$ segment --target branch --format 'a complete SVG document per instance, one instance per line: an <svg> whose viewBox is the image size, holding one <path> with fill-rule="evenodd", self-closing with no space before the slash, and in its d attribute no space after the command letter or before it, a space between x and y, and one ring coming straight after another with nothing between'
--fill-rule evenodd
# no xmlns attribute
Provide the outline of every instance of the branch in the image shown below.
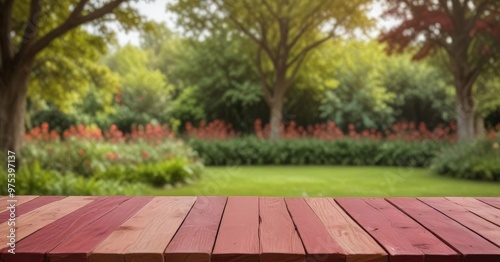
<svg viewBox="0 0 500 262"><path fill-rule="evenodd" d="M100 18L109 13L113 12L124 0L114 0L98 9L82 17L82 13L85 3L89 0L80 0L80 1L68 18L60 25L42 37L37 41L24 53L18 53L19 57L18 56L19 61L33 59L35 55L46 47L54 40L63 35L69 31L83 24L94 20Z"/></svg>
<svg viewBox="0 0 500 262"><path fill-rule="evenodd" d="M315 42L314 42L306 47L290 61L287 65L287 66L291 66L292 65L299 60L304 58L300 58L303 56L304 56L310 51L316 47L327 41L329 39L333 37L334 35L332 32L325 37Z"/></svg>
<svg viewBox="0 0 500 262"><path fill-rule="evenodd" d="M272 95L270 91L270 87L263 69L262 62L262 47L259 46L257 60L257 66L259 73L262 86L264 93L264 98L268 104L269 105L271 105L273 99Z"/></svg>
<svg viewBox="0 0 500 262"><path fill-rule="evenodd" d="M329 34L325 37L313 43L306 47L290 61L287 65L287 66L291 66L292 65L300 59L302 59L301 56L304 56L311 50L325 42L329 39L335 36L335 32L339 25L343 25L344 23L356 9L358 7L359 7L360 3L355 3L345 14L341 19L337 21Z"/></svg>
<svg viewBox="0 0 500 262"><path fill-rule="evenodd" d="M30 46L37 37L39 25L38 25L42 10L42 5L41 0L31 0L30 8L30 12L26 26L22 37L22 41L19 49L19 53L24 53L26 49Z"/></svg>
<svg viewBox="0 0 500 262"><path fill-rule="evenodd" d="M3 71L4 68L12 58L13 56L13 48L10 39L11 23L13 0L7 0L0 4L0 15L1 13L0 23L0 71Z"/></svg>
<svg viewBox="0 0 500 262"><path fill-rule="evenodd" d="M80 16L85 6L88 1L89 0L81 0L74 9L67 20L70 20L75 19L79 16Z"/></svg>
<svg viewBox="0 0 500 262"><path fill-rule="evenodd" d="M320 4L315 8L308 14L305 17L302 22L304 25L299 31L297 35L293 38L291 42L288 46L288 48L292 48L298 41L300 38L311 26L314 27L315 25L313 21L315 20L311 19L311 22L306 23L306 21L313 17L320 9L323 5L322 4L326 1L320 1Z"/></svg>
<svg viewBox="0 0 500 262"><path fill-rule="evenodd" d="M290 77L290 80L296 79L295 78L299 70L305 59L306 55L303 55L297 62L297 63L292 71L292 73Z"/></svg>

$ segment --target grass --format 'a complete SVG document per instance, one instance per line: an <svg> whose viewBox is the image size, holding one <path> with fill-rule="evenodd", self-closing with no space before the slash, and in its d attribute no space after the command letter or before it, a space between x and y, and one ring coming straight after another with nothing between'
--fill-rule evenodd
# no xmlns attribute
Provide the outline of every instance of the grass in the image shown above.
<svg viewBox="0 0 500 262"><path fill-rule="evenodd" d="M151 195L221 195L234 196L238 195L263 196L348 196L352 197L369 196L377 197L398 196L500 196L500 183L465 180L431 174L427 169L415 168L369 167L308 166L229 166L227 167L208 167L202 179L192 184L171 189L155 189L150 192Z"/></svg>

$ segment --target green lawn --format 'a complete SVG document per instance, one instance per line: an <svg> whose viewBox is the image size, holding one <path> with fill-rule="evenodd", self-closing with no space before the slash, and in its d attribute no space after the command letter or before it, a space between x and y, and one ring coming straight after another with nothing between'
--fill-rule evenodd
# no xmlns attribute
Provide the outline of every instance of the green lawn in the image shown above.
<svg viewBox="0 0 500 262"><path fill-rule="evenodd" d="M473 181L440 176L432 174L427 169L405 168L370 167L308 166L229 166L227 167L211 167L207 169L203 177L193 184L172 189L156 189L150 192L151 195L228 195L279 196L375 196L379 197L386 196L500 196L500 183Z"/></svg>

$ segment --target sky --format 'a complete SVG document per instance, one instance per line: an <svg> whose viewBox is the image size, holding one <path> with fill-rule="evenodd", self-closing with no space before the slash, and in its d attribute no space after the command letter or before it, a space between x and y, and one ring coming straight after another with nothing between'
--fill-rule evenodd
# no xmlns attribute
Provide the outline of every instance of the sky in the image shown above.
<svg viewBox="0 0 500 262"><path fill-rule="evenodd" d="M150 19L159 22L164 22L172 31L176 32L175 18L172 13L167 12L166 6L169 0L157 0L149 2L141 1L134 4L138 9L140 13L141 13ZM383 10L382 6L379 4L373 4L370 10L368 15L373 18L376 18L377 22L377 29L386 29L391 27L396 24L396 20L385 20L380 18ZM134 32L126 33L120 30L117 30L118 34L117 34L120 45L132 44L137 46L140 42L140 37L138 32ZM371 33L371 36L376 36L378 31L376 30Z"/></svg>

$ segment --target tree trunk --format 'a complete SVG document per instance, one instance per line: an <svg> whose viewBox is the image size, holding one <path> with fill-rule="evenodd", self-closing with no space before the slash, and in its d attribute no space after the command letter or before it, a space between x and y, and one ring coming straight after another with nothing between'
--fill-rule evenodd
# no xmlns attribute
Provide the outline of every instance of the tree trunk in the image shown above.
<svg viewBox="0 0 500 262"><path fill-rule="evenodd" d="M10 77L4 75L1 80L0 87L0 149L3 153L9 150L13 151L17 154L19 154L22 145L22 141L25 131L24 127L26 112L26 96L27 94L29 70L22 70L22 72L17 72Z"/></svg>
<svg viewBox="0 0 500 262"><path fill-rule="evenodd" d="M283 103L284 98L283 95L275 95L272 103L270 106L270 134L269 139L272 140L279 140L281 135L280 133L280 129L282 121L282 117Z"/></svg>
<svg viewBox="0 0 500 262"><path fill-rule="evenodd" d="M475 136L478 137L485 136L486 134L486 130L484 120L484 118L480 116L476 116L475 123Z"/></svg>
<svg viewBox="0 0 500 262"><path fill-rule="evenodd" d="M464 89L457 89L457 125L458 135L459 141L466 141L474 138L475 130L474 122L474 118L473 101L471 95L464 95Z"/></svg>

